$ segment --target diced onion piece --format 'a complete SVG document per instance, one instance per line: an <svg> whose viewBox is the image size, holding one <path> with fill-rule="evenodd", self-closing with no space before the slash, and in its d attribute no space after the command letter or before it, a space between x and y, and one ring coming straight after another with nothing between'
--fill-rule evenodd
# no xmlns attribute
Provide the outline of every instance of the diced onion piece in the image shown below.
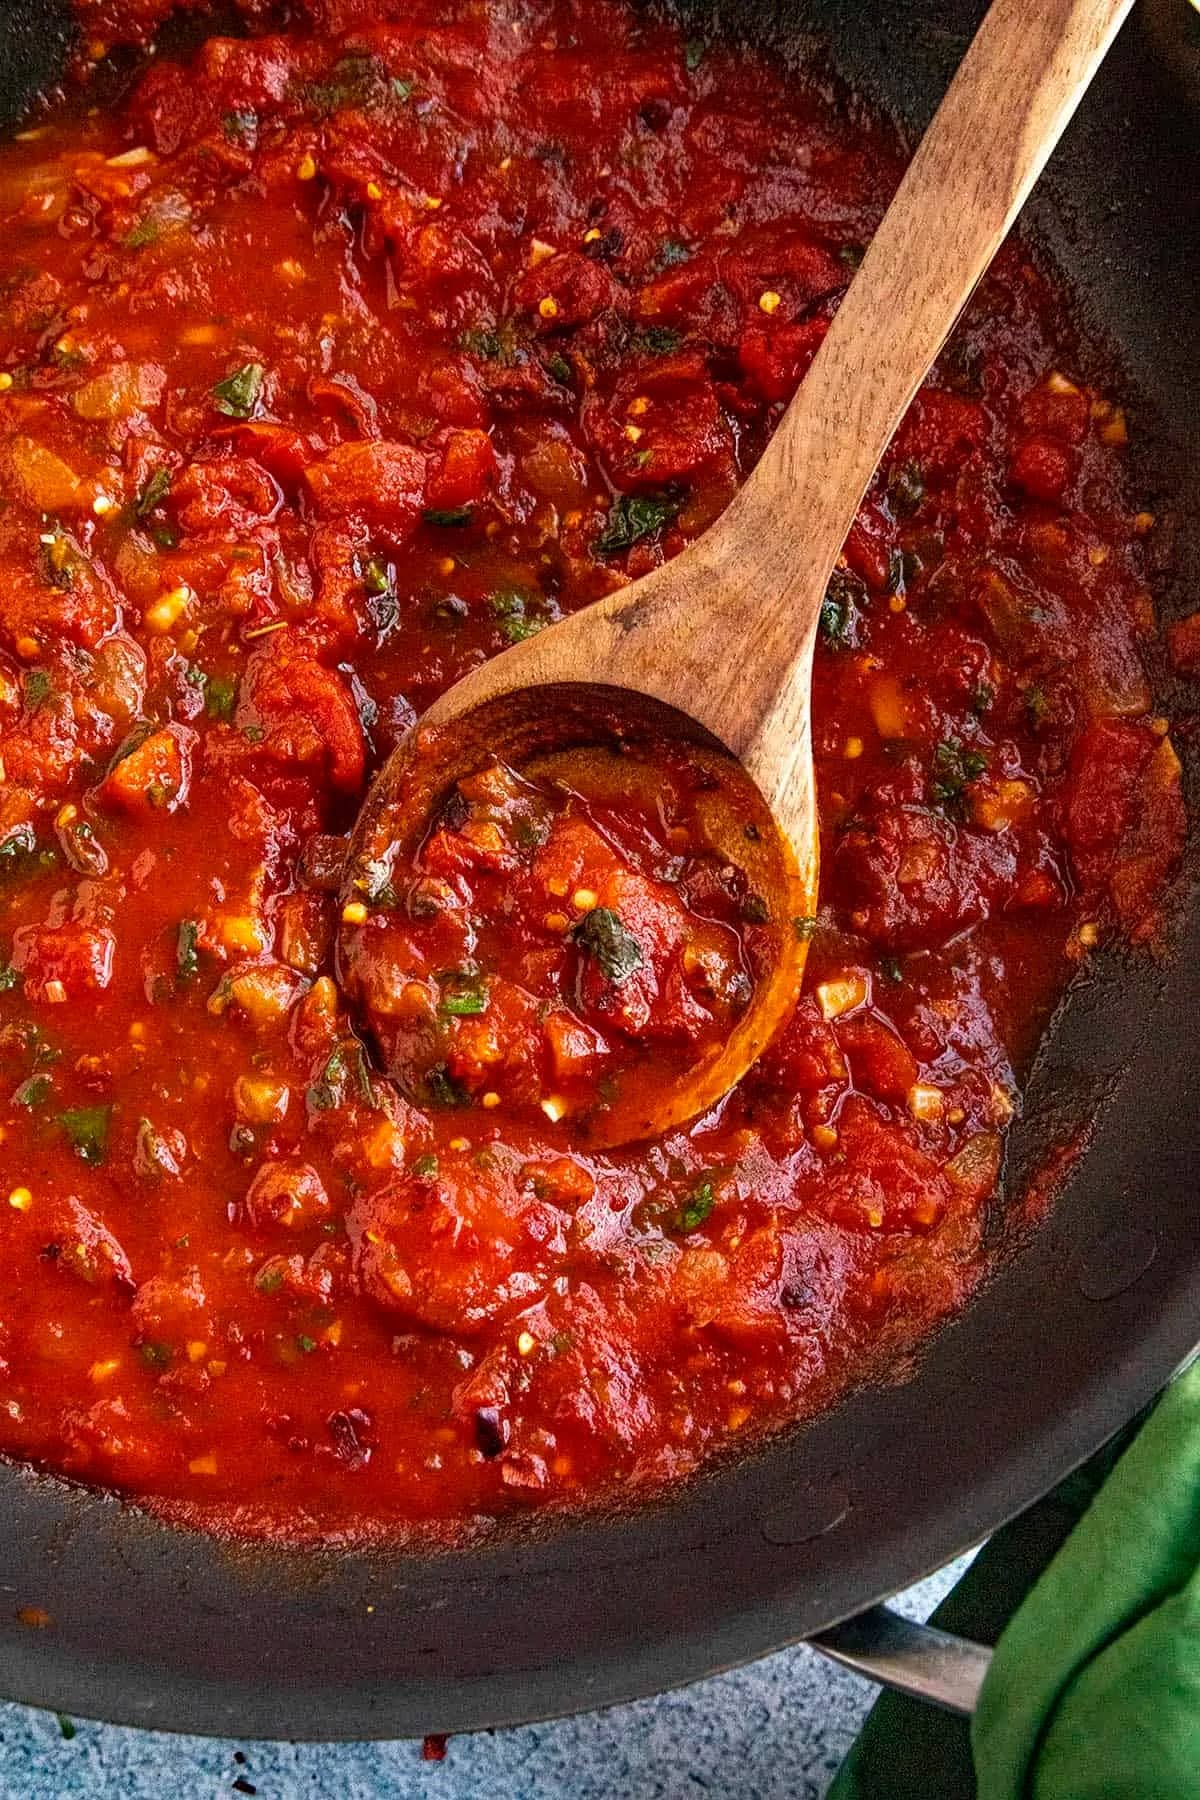
<svg viewBox="0 0 1200 1800"><path fill-rule="evenodd" d="M860 970L850 970L835 978L817 985L816 994L824 1019L829 1022L864 1004L867 998L867 976Z"/></svg>
<svg viewBox="0 0 1200 1800"><path fill-rule="evenodd" d="M939 1088L930 1084L914 1083L908 1092L907 1099L909 1110L914 1118L925 1121L936 1119L941 1116L944 1106L944 1095Z"/></svg>

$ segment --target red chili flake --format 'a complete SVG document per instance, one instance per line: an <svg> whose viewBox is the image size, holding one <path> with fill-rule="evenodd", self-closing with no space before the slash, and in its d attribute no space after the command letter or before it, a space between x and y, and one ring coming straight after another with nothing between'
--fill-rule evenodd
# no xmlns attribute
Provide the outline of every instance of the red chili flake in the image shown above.
<svg viewBox="0 0 1200 1800"><path fill-rule="evenodd" d="M428 1734L423 1740L421 1754L423 1762L442 1762L446 1756L448 1738L443 1734Z"/></svg>

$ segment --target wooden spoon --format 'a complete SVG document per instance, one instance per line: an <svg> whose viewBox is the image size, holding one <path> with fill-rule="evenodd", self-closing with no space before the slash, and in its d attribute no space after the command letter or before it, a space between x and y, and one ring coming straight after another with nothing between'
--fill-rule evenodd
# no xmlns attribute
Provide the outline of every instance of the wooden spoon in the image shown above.
<svg viewBox="0 0 1200 1800"><path fill-rule="evenodd" d="M866 253L820 350L753 473L718 522L677 557L641 579L487 662L443 694L388 760L367 799L351 844L343 901L371 902L393 864L418 850L433 808L456 780L492 758L564 776L602 745L681 736L702 745L720 784L708 824L712 839L766 898L777 961L727 1039L674 1083L612 1106L588 1141L611 1144L675 1127L709 1108L743 1075L791 1012L799 993L809 925L816 898L818 839L810 728L810 685L815 638L830 576L868 484L901 419L1064 129L1133 0L994 0ZM358 954L373 921L344 923L338 953L343 986L354 1000ZM759 832L744 833L747 803Z"/></svg>

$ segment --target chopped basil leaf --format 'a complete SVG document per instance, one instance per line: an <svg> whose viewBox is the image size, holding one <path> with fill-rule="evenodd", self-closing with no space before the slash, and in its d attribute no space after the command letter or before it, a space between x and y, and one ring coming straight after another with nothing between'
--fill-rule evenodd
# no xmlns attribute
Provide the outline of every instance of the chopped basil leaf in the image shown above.
<svg viewBox="0 0 1200 1800"><path fill-rule="evenodd" d="M392 583L388 564L382 558L374 557L368 560L363 568L363 581L369 595L382 596L392 593Z"/></svg>
<svg viewBox="0 0 1200 1800"><path fill-rule="evenodd" d="M429 1103L442 1109L454 1109L470 1103L470 1096L462 1086L449 1072L444 1064L436 1064L426 1072L424 1084Z"/></svg>
<svg viewBox="0 0 1200 1800"><path fill-rule="evenodd" d="M636 347L654 355L670 355L677 351L684 341L681 333L669 327L661 326L651 326L639 331L634 340Z"/></svg>
<svg viewBox="0 0 1200 1800"><path fill-rule="evenodd" d="M302 1354L309 1354L315 1351L317 1347L316 1341L310 1336L306 1334L299 1334L296 1339L296 1346Z"/></svg>
<svg viewBox="0 0 1200 1800"><path fill-rule="evenodd" d="M253 137L257 127L257 116L254 111L240 109L224 113L221 122L223 135L232 143L245 143Z"/></svg>
<svg viewBox="0 0 1200 1800"><path fill-rule="evenodd" d="M517 643L534 635L550 622L547 618L531 616L529 609L537 603L514 589L496 590L490 598L491 609L501 620L504 634L510 643Z"/></svg>
<svg viewBox="0 0 1200 1800"><path fill-rule="evenodd" d="M627 980L643 963L643 952L637 940L626 928L616 913L605 907L595 907L575 926L572 935L581 949L594 960L605 977L616 986Z"/></svg>
<svg viewBox="0 0 1200 1800"><path fill-rule="evenodd" d="M607 556L624 551L644 538L658 532L678 514L682 501L671 496L623 495L612 503L604 529L595 544L596 553Z"/></svg>
<svg viewBox="0 0 1200 1800"><path fill-rule="evenodd" d="M957 738L939 742L934 753L934 776L930 785L930 794L933 801L949 815L962 817L966 788L984 774L988 768L987 758L979 751L965 748Z"/></svg>
<svg viewBox="0 0 1200 1800"><path fill-rule="evenodd" d="M691 251L681 241L667 237L661 244L654 262L655 271L659 271L688 262L691 257Z"/></svg>
<svg viewBox="0 0 1200 1800"><path fill-rule="evenodd" d="M504 348L500 335L494 330L483 328L469 328L461 333L459 341L463 349L486 360L503 360Z"/></svg>
<svg viewBox="0 0 1200 1800"><path fill-rule="evenodd" d="M1025 689L1023 698L1025 710L1032 728L1037 731L1048 717L1050 710L1048 698L1043 688L1037 685L1031 685Z"/></svg>
<svg viewBox="0 0 1200 1800"><path fill-rule="evenodd" d="M834 650L852 647L858 642L858 628L861 604L866 601L866 588L847 568L838 567L832 572L820 610L819 627L822 641Z"/></svg>
<svg viewBox="0 0 1200 1800"><path fill-rule="evenodd" d="M50 694L52 685L50 673L46 669L32 668L26 674L24 680L24 697L26 705L32 710L36 710Z"/></svg>
<svg viewBox="0 0 1200 1800"><path fill-rule="evenodd" d="M442 989L438 1010L442 1018L478 1016L486 1012L489 1001L486 978L472 970L449 971L439 977Z"/></svg>
<svg viewBox="0 0 1200 1800"><path fill-rule="evenodd" d="M700 1180L692 1190L687 1199L672 1220L673 1228L685 1234L696 1230L710 1215L716 1202L713 1181L707 1177Z"/></svg>
<svg viewBox="0 0 1200 1800"><path fill-rule="evenodd" d="M176 970L181 979L190 980L199 972L198 943L200 932L200 924L194 920L183 920L178 927L176 945Z"/></svg>
<svg viewBox="0 0 1200 1800"><path fill-rule="evenodd" d="M15 1090L11 1100L16 1104L32 1109L42 1104L49 1095L52 1088L52 1081L50 1076L44 1073L38 1073L30 1077Z"/></svg>
<svg viewBox="0 0 1200 1800"><path fill-rule="evenodd" d="M316 1083L307 1089L307 1102L314 1111L329 1110L343 1103L347 1078L352 1075L360 1096L367 1105L375 1105L376 1098L369 1065L363 1045L354 1039L336 1046L329 1056Z"/></svg>
<svg viewBox="0 0 1200 1800"><path fill-rule="evenodd" d="M465 505L454 508L425 508L422 515L425 524L443 528L457 528L469 526L472 520L473 514L471 506Z"/></svg>
<svg viewBox="0 0 1200 1800"><path fill-rule="evenodd" d="M886 490L888 498L894 508L904 513L910 513L916 510L924 496L925 488L923 476L918 465L910 461L893 469L888 476Z"/></svg>
<svg viewBox="0 0 1200 1800"><path fill-rule="evenodd" d="M0 845L0 857L14 863L20 858L32 855L36 849L36 837L32 827L25 822L14 827Z"/></svg>
<svg viewBox="0 0 1200 1800"><path fill-rule="evenodd" d="M814 936L817 929L818 921L816 915L793 917L792 924L796 937L801 941L809 941Z"/></svg>
<svg viewBox="0 0 1200 1800"><path fill-rule="evenodd" d="M343 1047L339 1045L331 1053L327 1059L318 1081L310 1086L307 1091L308 1104L314 1111L329 1110L338 1105L340 1099L345 1060Z"/></svg>
<svg viewBox="0 0 1200 1800"><path fill-rule="evenodd" d="M413 1161L412 1172L414 1176L425 1179L436 1177L438 1173L438 1160L435 1154L424 1154Z"/></svg>
<svg viewBox="0 0 1200 1800"><path fill-rule="evenodd" d="M209 675L205 681L205 712L210 719L231 723L234 714L236 701L236 683L234 679L225 676Z"/></svg>
<svg viewBox="0 0 1200 1800"><path fill-rule="evenodd" d="M227 416L239 419L251 418L260 398L264 373L263 365L249 362L214 385L212 393L216 410Z"/></svg>
<svg viewBox="0 0 1200 1800"><path fill-rule="evenodd" d="M111 1105L98 1105L70 1109L60 1114L59 1123L76 1153L84 1162L94 1165L104 1161L112 1109Z"/></svg>
<svg viewBox="0 0 1200 1800"><path fill-rule="evenodd" d="M135 516L140 519L145 518L164 501L171 487L171 472L164 466L160 466L149 478L139 493L135 505Z"/></svg>

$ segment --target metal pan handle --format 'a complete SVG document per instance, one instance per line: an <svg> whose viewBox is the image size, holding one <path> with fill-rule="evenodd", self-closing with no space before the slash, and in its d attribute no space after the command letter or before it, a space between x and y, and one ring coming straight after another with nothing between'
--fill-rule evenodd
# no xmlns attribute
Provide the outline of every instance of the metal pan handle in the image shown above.
<svg viewBox="0 0 1200 1800"><path fill-rule="evenodd" d="M820 1653L876 1683L960 1715L971 1716L992 1657L991 1647L909 1620L887 1606L877 1605L807 1640Z"/></svg>

